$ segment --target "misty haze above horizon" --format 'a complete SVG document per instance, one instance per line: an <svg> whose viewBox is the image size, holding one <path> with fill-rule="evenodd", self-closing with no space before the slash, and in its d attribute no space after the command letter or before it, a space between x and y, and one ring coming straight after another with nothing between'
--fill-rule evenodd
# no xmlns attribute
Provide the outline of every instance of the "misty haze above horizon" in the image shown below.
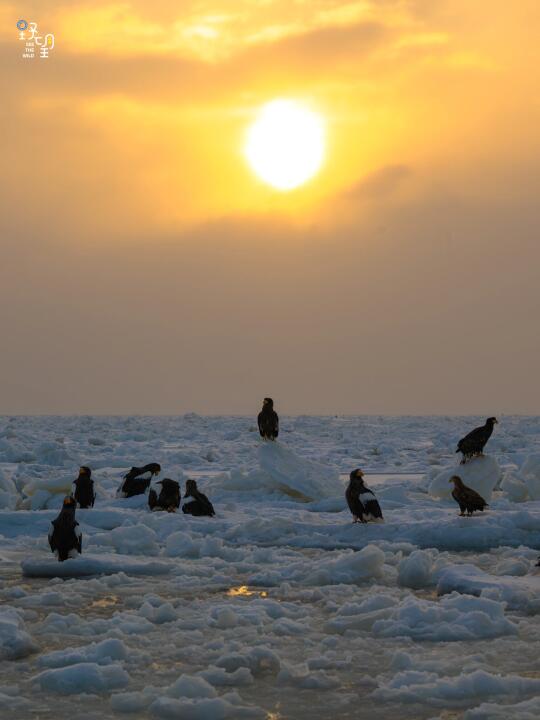
<svg viewBox="0 0 540 720"><path fill-rule="evenodd" d="M540 3L528 0L511 7L501 1L421 0L351 3L338 0L254 3L243 0L187 0L179 8L165 0L85 3L31 0L24 12L56 35L54 54L46 61L21 59L12 6L0 0L0 56L7 71L0 78L3 149L0 171L0 331L1 335L0 414L257 414L265 396L272 396L281 415L540 415L540 213L540 105L536 99L539 59ZM243 136L258 107L275 97L307 99L327 121L327 157L321 173L296 192L281 194L257 181L242 159Z"/></svg>

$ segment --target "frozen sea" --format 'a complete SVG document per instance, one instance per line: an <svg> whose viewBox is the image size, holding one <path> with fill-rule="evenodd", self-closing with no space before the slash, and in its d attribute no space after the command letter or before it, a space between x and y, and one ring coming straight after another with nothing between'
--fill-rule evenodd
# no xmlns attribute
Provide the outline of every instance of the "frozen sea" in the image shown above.
<svg viewBox="0 0 540 720"><path fill-rule="evenodd" d="M263 443L251 417L208 417L190 414L176 417L0 417L0 715L7 718L93 720L125 717L194 720L358 718L529 720L540 717L540 568L535 567L540 547L540 417L501 417L483 457L459 469L455 442L486 418L462 417L282 417L278 443ZM147 511L147 496L119 500L114 494L128 468L159 461L164 478L195 478L216 507L215 519ZM47 530L81 465L91 465L98 495L94 509L76 511L83 535L83 556L60 565L47 548ZM384 524L353 524L343 496L347 475L361 466L386 518ZM456 470L488 497L486 513L464 518L449 495L448 477Z"/></svg>

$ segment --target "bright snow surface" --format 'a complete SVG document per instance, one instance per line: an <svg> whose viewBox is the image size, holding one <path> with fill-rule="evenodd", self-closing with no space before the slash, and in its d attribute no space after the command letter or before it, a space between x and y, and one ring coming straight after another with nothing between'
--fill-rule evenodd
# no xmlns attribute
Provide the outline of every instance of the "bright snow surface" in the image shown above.
<svg viewBox="0 0 540 720"><path fill-rule="evenodd" d="M262 443L251 418L185 416L168 418L22 417L0 419L0 707L8 718L94 720L124 717L211 720L246 718L396 718L414 719L537 718L540 711L540 575L535 565L540 545L540 418L501 418L486 449L488 455L460 468L455 441L486 418L282 417L279 443ZM183 492L186 478L193 477L215 505L215 519L147 511L147 496L118 500L114 495L127 468L151 462L161 462L163 476L180 480ZM83 535L83 556L60 564L47 546L47 531L82 464L92 466L98 498L94 509L76 511ZM360 466L380 502L386 522L380 524L353 524L343 496L347 474ZM450 496L449 476L461 473L465 482L488 496L487 512L466 518Z"/></svg>

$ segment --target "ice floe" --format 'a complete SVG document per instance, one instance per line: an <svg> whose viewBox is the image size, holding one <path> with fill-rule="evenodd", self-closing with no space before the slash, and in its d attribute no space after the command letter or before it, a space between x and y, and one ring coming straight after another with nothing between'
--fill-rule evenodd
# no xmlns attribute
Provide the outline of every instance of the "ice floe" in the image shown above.
<svg viewBox="0 0 540 720"><path fill-rule="evenodd" d="M461 564L448 566L442 570L438 581L437 590L440 595L455 591L497 600L503 602L511 609L531 613L540 613L540 575L530 575L523 577L492 575L471 564Z"/></svg>
<svg viewBox="0 0 540 720"><path fill-rule="evenodd" d="M116 555L101 557L94 556L90 554L83 555L60 563L55 558L47 559L27 559L22 561L21 566L23 574L27 577L40 577L44 578L61 577L78 577L125 572L134 575L157 575L168 573L172 567L167 563L144 560L135 560L129 557Z"/></svg>

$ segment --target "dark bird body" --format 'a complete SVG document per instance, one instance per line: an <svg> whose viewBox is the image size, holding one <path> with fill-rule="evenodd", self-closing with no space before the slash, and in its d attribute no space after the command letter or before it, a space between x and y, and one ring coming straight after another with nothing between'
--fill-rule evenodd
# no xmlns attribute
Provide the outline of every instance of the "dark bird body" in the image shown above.
<svg viewBox="0 0 540 720"><path fill-rule="evenodd" d="M161 485L161 490L159 494L152 488L149 492L148 503L151 510L164 510L170 512L175 512L180 506L181 496L179 482L166 478L156 484Z"/></svg>
<svg viewBox="0 0 540 720"><path fill-rule="evenodd" d="M124 476L122 484L117 492L117 496L127 498L135 496L140 494L144 494L149 487L152 479L156 475L161 471L161 466L157 463L151 463L141 467L132 467L128 473ZM148 477L140 477L148 473Z"/></svg>
<svg viewBox="0 0 540 720"><path fill-rule="evenodd" d="M56 554L59 561L62 562L75 555L82 552L82 535L78 529L78 523L75 519L76 502L74 498L70 497L65 497L62 509L56 519L52 521L51 526L48 536L49 543L52 552Z"/></svg>
<svg viewBox="0 0 540 720"><path fill-rule="evenodd" d="M74 493L74 497L79 507L83 509L90 508L94 506L95 499L94 484L91 478L91 469L86 466L82 466L79 471L79 474L77 478L74 482L75 488Z"/></svg>
<svg viewBox="0 0 540 720"><path fill-rule="evenodd" d="M193 480L187 480L184 499L191 497L193 500L183 505L182 510L185 514L190 514L196 516L207 516L212 517L216 515L212 504L206 496L198 490L196 482Z"/></svg>
<svg viewBox="0 0 540 720"><path fill-rule="evenodd" d="M448 481L454 483L454 488L452 491L452 496L459 505L460 509L460 515L465 515L465 511L469 517L474 511L483 511L485 507L489 507L487 503L476 491L464 485L463 482L459 476L454 476Z"/></svg>
<svg viewBox="0 0 540 720"><path fill-rule="evenodd" d="M279 431L279 418L273 407L273 400L270 398L265 398L263 402L263 407L261 411L258 415L258 426L261 437L266 440L274 440L278 437Z"/></svg>
<svg viewBox="0 0 540 720"><path fill-rule="evenodd" d="M499 423L495 417L487 418L485 425L474 429L459 441L457 446L456 453L461 452L463 456L462 463L463 463L475 456L481 455L485 446L493 433L494 424Z"/></svg>
<svg viewBox="0 0 540 720"><path fill-rule="evenodd" d="M345 494L348 505L353 517L353 522L360 522L365 523L371 521L383 520L382 512L379 504L373 492L365 486L363 478L363 472L358 469L351 472L350 477L350 481Z"/></svg>

